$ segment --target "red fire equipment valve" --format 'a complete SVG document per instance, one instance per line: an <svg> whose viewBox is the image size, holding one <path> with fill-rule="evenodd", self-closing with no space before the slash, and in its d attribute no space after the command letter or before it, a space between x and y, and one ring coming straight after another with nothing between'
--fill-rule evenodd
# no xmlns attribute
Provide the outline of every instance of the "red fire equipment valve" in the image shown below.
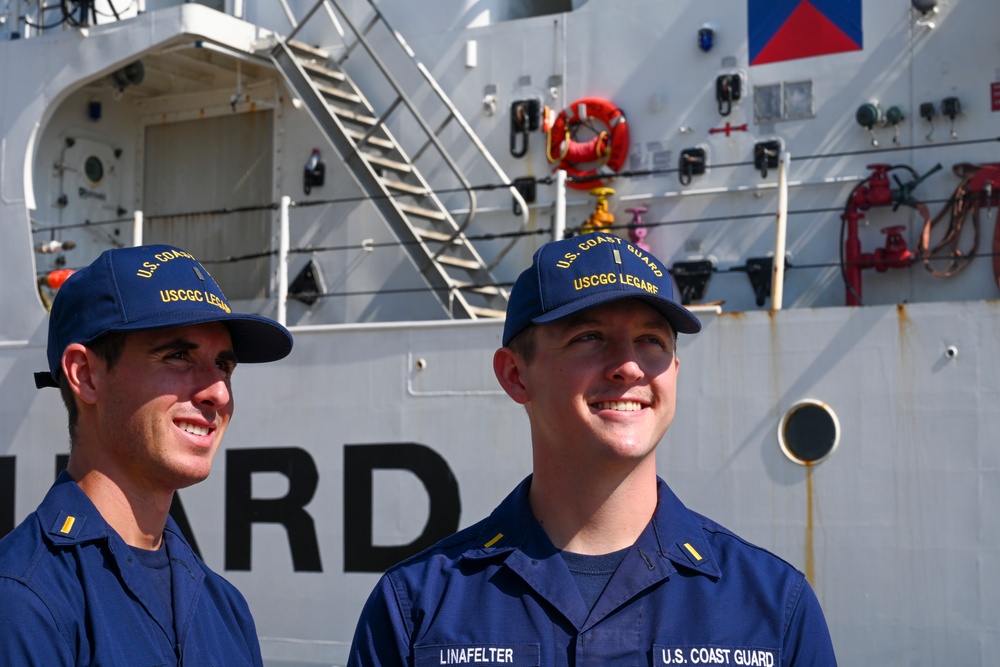
<svg viewBox="0 0 1000 667"><path fill-rule="evenodd" d="M901 233L906 230L904 225L884 227L881 231L886 234L886 240L884 248L877 248L874 253L874 268L879 272L885 272L890 268L904 268L914 263L916 259L915 253L908 249L907 244Z"/></svg>
<svg viewBox="0 0 1000 667"><path fill-rule="evenodd" d="M940 169L939 165L926 174L905 185L901 183L899 189L893 191L888 172L902 166L886 164L873 164L867 166L873 173L854 189L841 216L843 245L842 256L842 272L846 289L846 305L851 306L861 305L862 283L862 269L874 268L879 272L884 272L891 268L906 268L916 261L916 254L909 249L903 235L905 226L890 226L882 230L886 235L885 245L871 253L862 252L859 230L859 222L870 207L894 205L894 209L901 204L916 206L920 203L910 197L911 189L929 175Z"/></svg>
<svg viewBox="0 0 1000 667"><path fill-rule="evenodd" d="M892 203L892 189L888 174L891 165L885 164L873 164L866 167L874 171L869 180L866 207L873 206L887 205Z"/></svg>

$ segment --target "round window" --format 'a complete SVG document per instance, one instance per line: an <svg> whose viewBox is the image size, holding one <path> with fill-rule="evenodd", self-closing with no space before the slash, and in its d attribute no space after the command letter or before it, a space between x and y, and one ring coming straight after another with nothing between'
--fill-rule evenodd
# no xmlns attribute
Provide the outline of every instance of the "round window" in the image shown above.
<svg viewBox="0 0 1000 667"><path fill-rule="evenodd" d="M778 427L778 440L784 454L793 462L803 465L814 465L820 463L832 454L839 442L839 421L831 408L821 401L806 399L794 404L786 413Z"/></svg>
<svg viewBox="0 0 1000 667"><path fill-rule="evenodd" d="M86 159L84 166L85 174L90 181L96 184L102 180L104 173L103 164L100 159L94 156L91 156Z"/></svg>

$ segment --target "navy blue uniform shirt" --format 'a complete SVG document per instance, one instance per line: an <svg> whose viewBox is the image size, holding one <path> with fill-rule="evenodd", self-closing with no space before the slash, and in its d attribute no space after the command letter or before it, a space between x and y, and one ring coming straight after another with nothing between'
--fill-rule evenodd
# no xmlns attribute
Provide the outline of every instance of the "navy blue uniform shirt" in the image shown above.
<svg viewBox="0 0 1000 667"><path fill-rule="evenodd" d="M458 533L387 571L366 603L357 628L348 664L360 667L379 665L571 666L644 665L722 665L758 667L801 666L829 667L836 664L828 629L818 601L802 573L774 555L747 542L712 521L685 508L664 482L658 479L658 504L653 518L615 571L592 610L588 609L567 566L530 511L528 500L530 477L520 484L487 519Z"/></svg>
<svg viewBox="0 0 1000 667"><path fill-rule="evenodd" d="M159 665L224 666L262 665L258 641L249 608L238 590L200 561L169 517L163 536L169 557L176 647L151 613L158 595L150 578L129 547L107 523L69 474L63 472L36 511L0 542L0 665L108 665L136 667Z"/></svg>

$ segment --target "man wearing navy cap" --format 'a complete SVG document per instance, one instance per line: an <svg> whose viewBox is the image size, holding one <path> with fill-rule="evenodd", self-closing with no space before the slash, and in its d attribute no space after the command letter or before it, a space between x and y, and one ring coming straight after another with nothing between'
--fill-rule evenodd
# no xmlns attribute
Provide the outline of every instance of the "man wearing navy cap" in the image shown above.
<svg viewBox="0 0 1000 667"><path fill-rule="evenodd" d="M109 250L65 282L54 300L49 322L48 371L35 374L36 387L59 387L69 415L70 461L36 511L0 542L0 665L262 665L259 645L249 607L237 590L198 559L168 513L176 490L204 480L234 410L231 377L237 363L280 360L292 350L292 336L282 325L261 316L234 313L214 280L191 254L166 245Z"/></svg>
<svg viewBox="0 0 1000 667"><path fill-rule="evenodd" d="M532 441L533 471L489 517L387 571L365 605L356 632L348 665L663 665L832 666L836 660L821 607L803 575L785 562L688 509L656 474L655 449L674 416L678 367L676 333L697 334L701 323L675 300L672 281L661 261L612 234L599 232L543 245L511 290L501 348L494 355L494 372L509 397L526 408Z"/></svg>

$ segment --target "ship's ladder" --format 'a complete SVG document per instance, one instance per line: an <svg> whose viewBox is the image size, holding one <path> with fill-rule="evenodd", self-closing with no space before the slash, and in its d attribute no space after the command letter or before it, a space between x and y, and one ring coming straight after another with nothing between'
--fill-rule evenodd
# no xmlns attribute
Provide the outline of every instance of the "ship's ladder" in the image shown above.
<svg viewBox="0 0 1000 667"><path fill-rule="evenodd" d="M359 30L335 0L320 0L287 38L279 40L270 55L291 89L297 95L404 248L447 314L453 318L504 317L508 296L465 233L476 212L476 192L438 137L447 125L456 123L503 184L508 185L523 213L528 209L517 190L422 64L374 5L367 23ZM380 22L387 28L445 107L444 119L433 129L372 47L367 35ZM331 54L295 39L297 33L322 6L352 32L357 39L334 59ZM428 152L436 152L435 169L450 172L451 192L464 191L469 201L461 224L455 218L415 164ZM389 86L395 97L382 112L377 114L355 81L344 70L343 63L359 48L365 51L373 64L364 78L369 86ZM421 133L418 145L408 154L386 124L399 111L408 111L407 136L409 141L412 129ZM509 247L493 260L494 267Z"/></svg>

